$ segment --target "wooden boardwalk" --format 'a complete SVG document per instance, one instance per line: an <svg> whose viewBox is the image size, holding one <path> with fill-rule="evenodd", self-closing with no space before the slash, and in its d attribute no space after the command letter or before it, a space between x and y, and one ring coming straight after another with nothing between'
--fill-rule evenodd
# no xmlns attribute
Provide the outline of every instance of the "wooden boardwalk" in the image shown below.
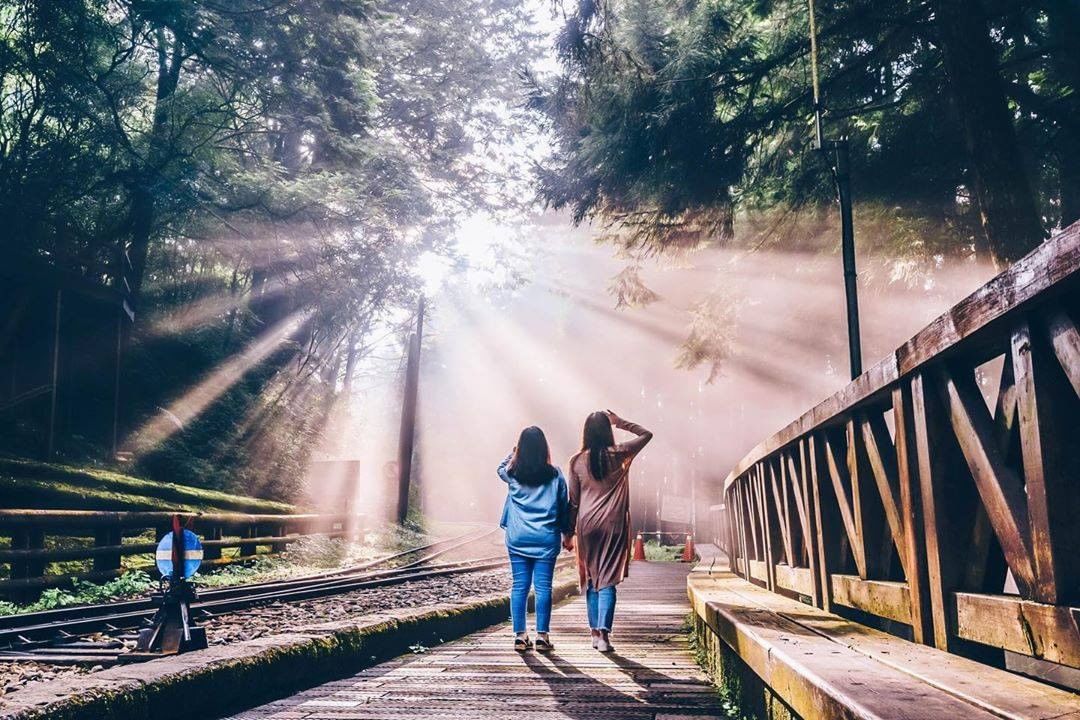
<svg viewBox="0 0 1080 720"><path fill-rule="evenodd" d="M284 699L232 716L234 720L385 720L405 718L432 718L505 719L509 712L535 720L570 718L585 720L683 720L723 717L717 693L697 666L689 650L685 624L689 608L686 589L687 565L671 563L634 563L630 578L620 586L613 640L616 652L604 655L592 650L586 624L584 597L577 597L554 609L552 625L556 651L548 654L514 652L508 623L438 647L418 655L406 656L365 670L353 677L322 685Z"/></svg>

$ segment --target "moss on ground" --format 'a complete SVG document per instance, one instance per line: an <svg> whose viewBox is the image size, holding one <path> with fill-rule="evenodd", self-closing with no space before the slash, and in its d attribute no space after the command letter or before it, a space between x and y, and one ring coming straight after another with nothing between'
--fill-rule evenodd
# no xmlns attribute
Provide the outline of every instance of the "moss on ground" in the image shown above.
<svg viewBox="0 0 1080 720"><path fill-rule="evenodd" d="M9 508L87 509L98 510L181 510L191 512L240 512L277 514L298 512L298 508L287 503L235 495L215 490L153 481L103 469L0 457L0 503Z"/></svg>

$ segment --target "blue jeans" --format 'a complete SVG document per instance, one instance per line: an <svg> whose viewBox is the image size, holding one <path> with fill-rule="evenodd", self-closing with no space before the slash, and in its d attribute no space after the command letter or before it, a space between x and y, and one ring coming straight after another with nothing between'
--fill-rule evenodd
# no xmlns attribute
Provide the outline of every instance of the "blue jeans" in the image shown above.
<svg viewBox="0 0 1080 720"><path fill-rule="evenodd" d="M549 631L552 602L552 585L555 563L555 558L543 559L529 557L509 552L513 580L510 601L513 630L516 634L526 631L527 600L531 584L535 591L536 631L544 633Z"/></svg>
<svg viewBox="0 0 1080 720"><path fill-rule="evenodd" d="M612 585L599 590L595 590L590 580L586 590L586 599L589 625L590 629L611 631L613 623L616 600L616 586Z"/></svg>

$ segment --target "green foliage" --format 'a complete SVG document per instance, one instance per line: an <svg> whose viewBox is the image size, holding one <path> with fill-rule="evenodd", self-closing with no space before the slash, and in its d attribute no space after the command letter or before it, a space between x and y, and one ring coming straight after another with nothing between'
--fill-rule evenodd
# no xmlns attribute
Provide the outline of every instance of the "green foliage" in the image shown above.
<svg viewBox="0 0 1080 720"><path fill-rule="evenodd" d="M317 568L334 568L341 567L350 556L353 549L353 543L343 538L333 538L322 535L302 537L299 541L289 545L284 558L289 562L296 565Z"/></svg>
<svg viewBox="0 0 1080 720"><path fill-rule="evenodd" d="M596 218L608 224L613 239L634 249L682 248L732 239L734 211L814 206L832 202L833 186L825 158L815 151L806 0L761 3L750 0L692 0L671 4L645 0L568 0L560 4L566 20L555 47L562 67L555 77L531 77L530 105L540 125L553 133L557 151L537 171L540 194L549 206L571 208L575 219ZM897 217L927 227L932 236L946 236L949 249L963 253L985 242L979 229L980 215L967 210L978 199L983 220L1010 207L974 197L981 184L996 183L1022 194L1027 186L1011 177L992 176L975 158L966 128L982 120L954 102L956 86L943 70L942 45L947 40L933 2L849 0L818 5L821 83L828 138L848 137L856 201L899 209ZM1048 226L1080 217L1080 196L1067 152L1080 145L1080 128L1061 121L1080 96L1080 65L1059 41L1070 28L1080 27L1080 15L1070 3L964 0L962 13L976 18L961 38L973 45L990 44L1000 63L1001 88L989 84L984 91L993 107L1011 106L1021 147Z"/></svg>
<svg viewBox="0 0 1080 720"><path fill-rule="evenodd" d="M520 135L518 72L536 46L528 8L517 0L298 0L207 3L118 0L11 1L0 7L0 212L10 219L0 247L8 263L31 258L94 282L130 290L137 323L124 344L125 449L137 452L137 470L155 479L284 499L298 497L307 459L319 440L335 399L372 332L398 332L417 297L416 260L423 252L448 252L447 240L458 217L480 210L495 212L521 207L522 191L511 140ZM66 438L59 451L70 458L104 457L107 451ZM225 368L229 374L208 400L188 395ZM146 432L197 404L205 405L169 433ZM290 328L270 349L259 345L283 323ZM112 383L104 372L85 383Z"/></svg>
<svg viewBox="0 0 1080 720"><path fill-rule="evenodd" d="M680 560L683 549L682 545L673 546L661 544L657 539L650 539L644 543L645 554L647 561L660 562L675 562Z"/></svg>
<svg viewBox="0 0 1080 720"><path fill-rule="evenodd" d="M110 581L100 584L74 580L71 588L51 588L44 590L38 600L32 603L22 605L0 600L0 616L49 610L75 605L101 603L146 595L156 584L145 571L129 571Z"/></svg>
<svg viewBox="0 0 1080 720"><path fill-rule="evenodd" d="M230 564L206 574L196 573L192 580L196 586L209 588L226 587L245 584L269 579L283 569L283 561L277 557L257 557L242 564Z"/></svg>

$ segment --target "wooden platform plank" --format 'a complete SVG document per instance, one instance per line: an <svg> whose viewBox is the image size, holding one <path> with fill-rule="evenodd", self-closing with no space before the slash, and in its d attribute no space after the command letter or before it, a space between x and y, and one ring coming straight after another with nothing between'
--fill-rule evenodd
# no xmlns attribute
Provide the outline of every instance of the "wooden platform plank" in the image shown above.
<svg viewBox="0 0 1080 720"><path fill-rule="evenodd" d="M768 685L805 718L848 717L889 720L961 717L970 720L1009 718L1019 720L1080 719L1080 696L1066 691L859 625L818 609L764 590L728 572L714 570L711 574L696 572L689 579L695 609Z"/></svg>
<svg viewBox="0 0 1080 720"><path fill-rule="evenodd" d="M369 668L348 679L333 682L234 716L232 720L320 720L388 720L400 718L467 718L471 720L504 719L510 712L536 720L575 718L635 720L709 720L723 717L718 695L689 652L685 624L689 606L686 594L687 565L671 563L634 563L629 580L619 586L615 625L612 637L616 652L605 655L592 650L587 627L584 598L578 597L555 608L552 621L554 653L515 653L508 623L454 642Z"/></svg>

